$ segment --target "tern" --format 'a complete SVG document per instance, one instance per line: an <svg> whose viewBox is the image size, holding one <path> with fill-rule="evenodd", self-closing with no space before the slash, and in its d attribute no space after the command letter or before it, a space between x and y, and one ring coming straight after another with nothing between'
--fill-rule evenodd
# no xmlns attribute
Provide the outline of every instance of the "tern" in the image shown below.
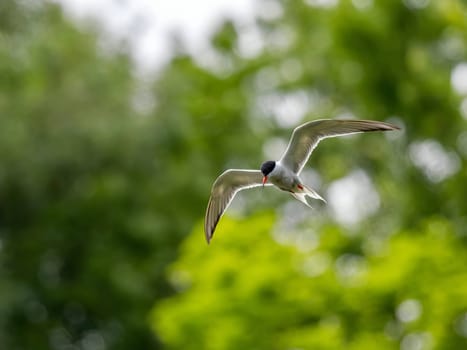
<svg viewBox="0 0 467 350"><path fill-rule="evenodd" d="M259 170L229 169L222 173L214 182L207 207L204 226L206 239L209 245L216 227L220 219L238 191L259 186L273 185L283 191L287 192L309 207L306 196L325 201L317 192L303 183L299 176L314 149L322 139L344 135L364 132L400 130L398 126L379 121L361 120L321 119L305 123L295 128L287 147L281 158L277 161L270 160L263 162Z"/></svg>

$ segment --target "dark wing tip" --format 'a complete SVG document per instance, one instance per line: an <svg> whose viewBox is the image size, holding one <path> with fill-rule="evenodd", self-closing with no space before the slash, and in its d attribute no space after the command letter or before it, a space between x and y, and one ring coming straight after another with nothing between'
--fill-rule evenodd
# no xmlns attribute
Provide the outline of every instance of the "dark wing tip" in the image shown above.
<svg viewBox="0 0 467 350"><path fill-rule="evenodd" d="M211 230L206 227L205 228L205 238L208 245L210 244L210 241L213 235L212 234Z"/></svg>
<svg viewBox="0 0 467 350"><path fill-rule="evenodd" d="M386 131L395 130L401 130L401 127L398 126L393 124L382 122L381 122L382 124L380 128L380 130Z"/></svg>
<svg viewBox="0 0 467 350"><path fill-rule="evenodd" d="M205 236L207 244L209 245L214 235L214 232L217 225L218 220L216 220L213 224L208 227L205 227Z"/></svg>
<svg viewBox="0 0 467 350"><path fill-rule="evenodd" d="M222 215L218 215L216 219L210 227L205 227L205 236L208 246L214 235L214 232L217 225L221 216Z"/></svg>
<svg viewBox="0 0 467 350"><path fill-rule="evenodd" d="M222 215L222 212L217 214L215 220L211 223L209 219L211 213L212 199L211 197L209 201L205 219L205 236L208 246L213 237L215 229Z"/></svg>
<svg viewBox="0 0 467 350"><path fill-rule="evenodd" d="M362 127L362 131L384 131L401 130L401 127L400 127L396 125L384 122L379 122L362 120L361 122L370 122L372 124L366 125L363 129ZM359 120L355 120L356 124L360 122Z"/></svg>
<svg viewBox="0 0 467 350"><path fill-rule="evenodd" d="M206 211L204 224L205 238L207 242L207 244L209 244L212 236L212 228L209 224L209 215L211 208L211 204L212 198L209 198L208 205Z"/></svg>

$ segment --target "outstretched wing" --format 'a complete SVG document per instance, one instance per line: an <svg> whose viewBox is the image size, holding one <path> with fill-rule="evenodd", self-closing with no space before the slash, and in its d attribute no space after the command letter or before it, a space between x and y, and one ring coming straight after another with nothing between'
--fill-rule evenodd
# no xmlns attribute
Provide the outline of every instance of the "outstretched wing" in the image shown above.
<svg viewBox="0 0 467 350"><path fill-rule="evenodd" d="M295 128L287 148L280 160L281 163L298 174L302 169L314 149L322 139L332 137L349 134L373 131L382 131L397 130L401 128L387 123L377 121L361 120L343 120L323 119L306 123Z"/></svg>
<svg viewBox="0 0 467 350"><path fill-rule="evenodd" d="M251 170L229 169L220 175L216 180L213 185L205 216L205 234L207 242L209 243L214 233L217 224L220 218L231 202L236 193L241 190L253 187L261 186L263 176L260 170Z"/></svg>

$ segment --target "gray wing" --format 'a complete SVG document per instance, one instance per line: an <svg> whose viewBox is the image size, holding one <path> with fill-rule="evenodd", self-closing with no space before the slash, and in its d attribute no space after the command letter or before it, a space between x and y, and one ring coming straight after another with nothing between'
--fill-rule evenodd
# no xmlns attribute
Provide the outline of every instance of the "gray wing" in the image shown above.
<svg viewBox="0 0 467 350"><path fill-rule="evenodd" d="M374 131L382 131L397 130L401 128L387 123L377 121L361 120L341 120L323 119L306 123L295 128L287 148L280 160L282 164L292 170L296 173L300 173L303 167L308 160L309 156L320 141L325 138L356 133Z"/></svg>
<svg viewBox="0 0 467 350"><path fill-rule="evenodd" d="M241 190L253 187L262 186L262 180L263 176L260 170L249 170L229 169L220 175L216 180L213 185L205 216L205 234L207 242L209 243L213 236L217 224L220 218L231 202L236 193Z"/></svg>

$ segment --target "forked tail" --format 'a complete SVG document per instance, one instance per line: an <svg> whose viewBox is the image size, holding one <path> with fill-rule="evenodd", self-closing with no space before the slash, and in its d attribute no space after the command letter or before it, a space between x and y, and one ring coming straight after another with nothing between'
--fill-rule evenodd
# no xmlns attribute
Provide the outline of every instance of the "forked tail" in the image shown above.
<svg viewBox="0 0 467 350"><path fill-rule="evenodd" d="M317 199L321 200L326 203L326 200L323 198L315 191L309 187L305 185L301 185L303 193L302 191L302 193L311 197L315 199Z"/></svg>
<svg viewBox="0 0 467 350"><path fill-rule="evenodd" d="M310 204L307 202L306 197L308 196L312 198L321 200L326 203L326 201L315 191L309 187L306 186L302 184L300 185L299 185L296 192L291 192L291 193L295 198L303 203L309 207L312 208Z"/></svg>
<svg viewBox="0 0 467 350"><path fill-rule="evenodd" d="M294 197L301 202L307 206L311 208L312 208L310 204L307 202L306 198L307 194L303 193L301 193L291 192L292 196Z"/></svg>

